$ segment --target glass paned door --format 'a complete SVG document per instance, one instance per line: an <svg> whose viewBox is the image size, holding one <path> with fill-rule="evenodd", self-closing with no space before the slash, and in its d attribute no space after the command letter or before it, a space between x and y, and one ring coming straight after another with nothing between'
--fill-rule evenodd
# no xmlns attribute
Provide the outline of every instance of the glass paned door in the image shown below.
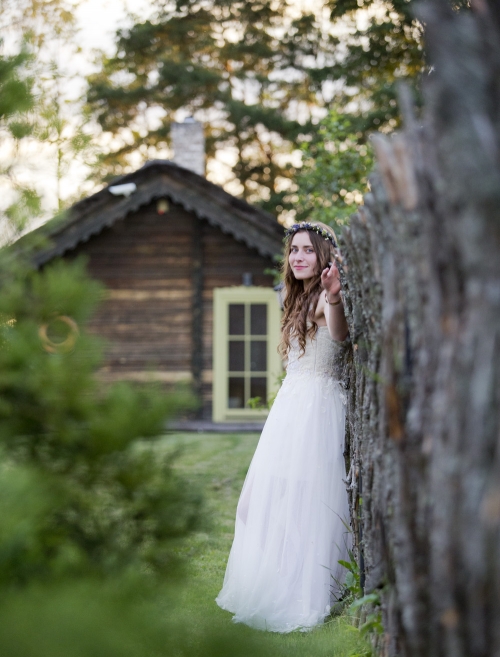
<svg viewBox="0 0 500 657"><path fill-rule="evenodd" d="M280 329L280 309L276 293L270 288L248 287L234 287L214 289L213 414L214 421L248 420L254 418L264 418L267 414L266 402L276 387L282 367L277 351ZM263 405L259 408L249 404L249 400L259 397Z"/></svg>
<svg viewBox="0 0 500 657"><path fill-rule="evenodd" d="M230 303L228 309L228 357L229 369L227 374L228 378L228 408L243 408L248 407L248 399L258 397L264 405L267 401L267 385L268 363L267 355L268 339L267 330L268 318L267 305L260 303Z"/></svg>

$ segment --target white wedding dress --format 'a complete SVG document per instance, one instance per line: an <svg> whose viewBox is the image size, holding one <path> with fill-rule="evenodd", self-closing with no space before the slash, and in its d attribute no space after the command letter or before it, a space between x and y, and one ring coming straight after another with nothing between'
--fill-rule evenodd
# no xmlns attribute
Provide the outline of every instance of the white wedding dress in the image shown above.
<svg viewBox="0 0 500 657"><path fill-rule="evenodd" d="M227 566L223 587L216 600L219 607L234 613L233 620L258 629L280 632L311 628L324 620L339 592L338 582L343 582L346 572L338 563L338 559L345 559L350 546L349 517L345 480L344 444L345 422L345 398L339 380L340 365L347 342L339 343L332 340L326 327L320 327L314 339L307 339L305 353L300 357L296 342L290 351L286 377L271 409L249 469L237 507L234 539Z"/></svg>

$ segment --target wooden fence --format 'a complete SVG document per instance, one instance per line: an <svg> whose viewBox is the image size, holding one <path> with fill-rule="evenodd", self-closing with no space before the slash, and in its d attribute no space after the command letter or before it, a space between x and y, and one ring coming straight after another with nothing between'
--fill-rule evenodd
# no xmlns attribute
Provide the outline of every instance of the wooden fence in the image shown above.
<svg viewBox="0 0 500 657"><path fill-rule="evenodd" d="M426 47L432 70L423 84L424 106L417 119L409 92L402 87L399 100L404 117L404 131L391 138L378 136L374 141L379 166L371 181L371 192L341 237L345 302L353 345L348 408L351 510L365 578L365 592L380 591L386 633L379 645L380 654L422 657L500 656L500 63L500 3L496 0L474 0L471 11L455 13L444 0L417 5L418 18L425 24Z"/></svg>

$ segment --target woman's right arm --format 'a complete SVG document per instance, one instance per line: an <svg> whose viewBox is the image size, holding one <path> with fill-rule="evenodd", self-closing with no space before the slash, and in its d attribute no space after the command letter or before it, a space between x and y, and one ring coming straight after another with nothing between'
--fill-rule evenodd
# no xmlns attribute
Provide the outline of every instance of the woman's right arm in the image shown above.
<svg viewBox="0 0 500 657"><path fill-rule="evenodd" d="M324 307L324 314L330 335L333 339L339 342L343 342L348 337L348 327L344 312L343 304L340 292L341 288L338 270L334 263L330 268L326 268L322 273L321 280L324 290L320 297L318 305L322 303Z"/></svg>

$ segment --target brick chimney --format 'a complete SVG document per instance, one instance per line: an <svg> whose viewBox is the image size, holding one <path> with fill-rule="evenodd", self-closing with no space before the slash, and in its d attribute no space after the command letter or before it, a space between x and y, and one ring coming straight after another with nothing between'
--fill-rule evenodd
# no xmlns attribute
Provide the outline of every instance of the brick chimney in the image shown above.
<svg viewBox="0 0 500 657"><path fill-rule="evenodd" d="M171 126L171 135L174 154L173 160L176 164L192 171L202 176L205 176L205 142L202 124L191 117L187 117L183 123L173 123Z"/></svg>

